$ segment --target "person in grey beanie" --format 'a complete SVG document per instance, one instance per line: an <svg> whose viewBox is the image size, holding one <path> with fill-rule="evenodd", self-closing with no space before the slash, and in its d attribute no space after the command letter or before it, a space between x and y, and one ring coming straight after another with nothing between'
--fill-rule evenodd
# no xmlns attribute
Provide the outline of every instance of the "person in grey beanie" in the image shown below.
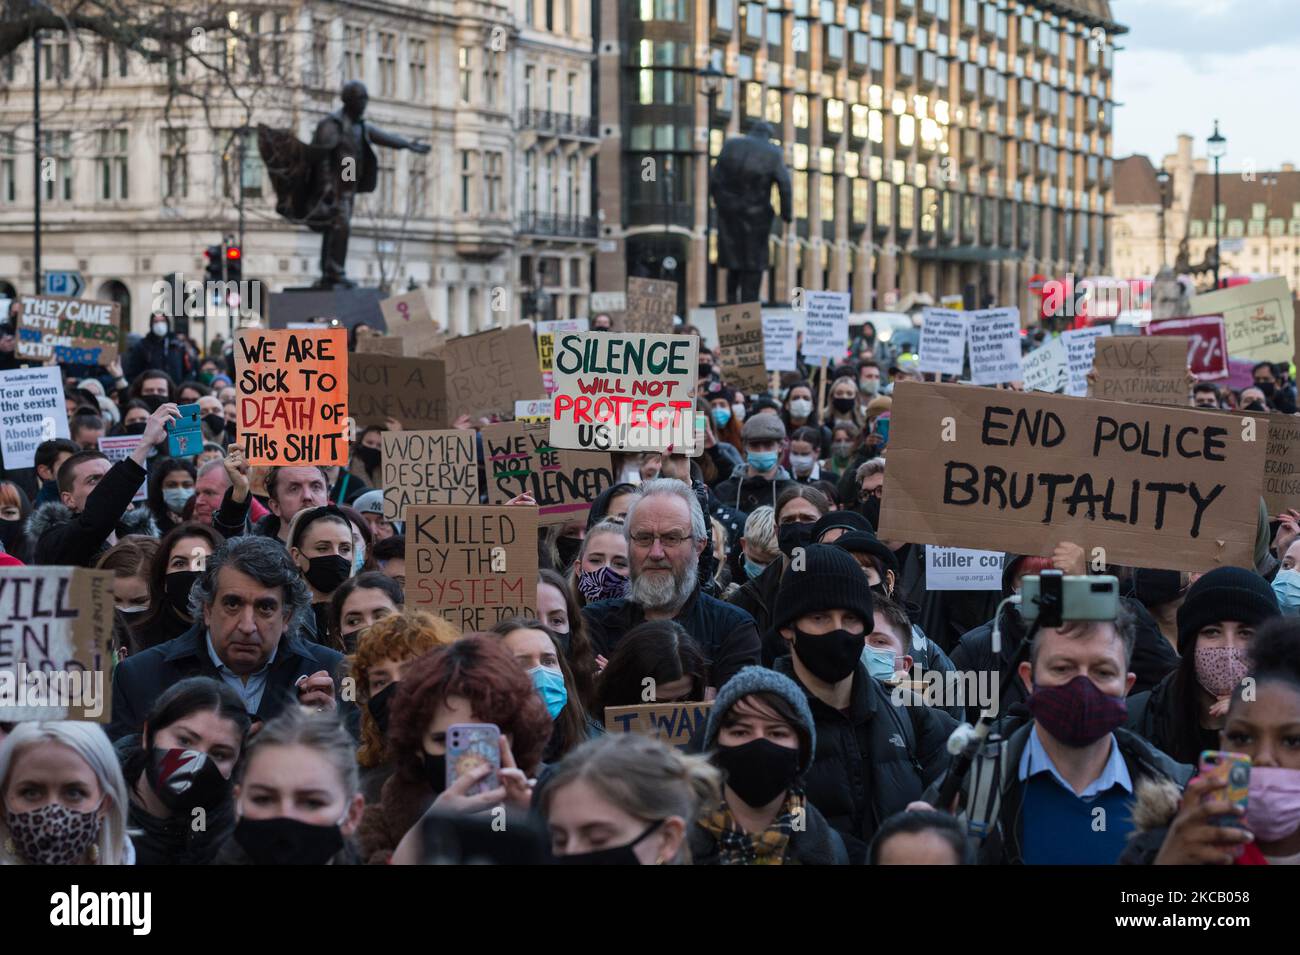
<svg viewBox="0 0 1300 955"><path fill-rule="evenodd" d="M726 774L721 802L705 807L689 834L694 864L768 864L845 865L849 859L842 839L803 794L802 778L812 762L817 740L814 721L803 691L790 679L764 667L745 666L718 691L705 728L703 745L713 763Z"/></svg>

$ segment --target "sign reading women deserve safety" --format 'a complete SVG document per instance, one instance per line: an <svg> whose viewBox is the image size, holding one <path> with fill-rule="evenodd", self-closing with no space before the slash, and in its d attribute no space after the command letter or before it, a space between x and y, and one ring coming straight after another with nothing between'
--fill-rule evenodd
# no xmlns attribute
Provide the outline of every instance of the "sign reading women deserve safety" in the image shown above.
<svg viewBox="0 0 1300 955"><path fill-rule="evenodd" d="M382 445L381 454L385 520L404 520L407 506L433 504L470 504L478 502L478 473L474 431L472 430L385 431L381 435Z"/></svg>
<svg viewBox="0 0 1300 955"><path fill-rule="evenodd" d="M904 381L895 386L890 448L882 506L881 539L1047 555L1064 540L1082 546L1088 559L1131 566L1203 571L1219 565L1253 566L1267 431L1253 422L1196 410Z"/></svg>
<svg viewBox="0 0 1300 955"><path fill-rule="evenodd" d="M695 335L564 333L557 338L554 366L556 389L553 399L550 439L551 447L599 451L663 451L670 447L684 448L694 446L693 414L699 342Z"/></svg>
<svg viewBox="0 0 1300 955"><path fill-rule="evenodd" d="M235 352L238 436L251 466L324 465L347 465L349 456L348 431L348 373L347 330L342 328L307 330L245 328L237 331Z"/></svg>

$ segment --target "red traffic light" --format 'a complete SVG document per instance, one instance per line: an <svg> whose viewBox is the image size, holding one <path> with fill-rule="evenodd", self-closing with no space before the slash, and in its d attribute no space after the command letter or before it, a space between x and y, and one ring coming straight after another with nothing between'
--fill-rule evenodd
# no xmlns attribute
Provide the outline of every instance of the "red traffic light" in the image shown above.
<svg viewBox="0 0 1300 955"><path fill-rule="evenodd" d="M229 246L226 250L226 259L232 261L241 259L241 249L237 246Z"/></svg>

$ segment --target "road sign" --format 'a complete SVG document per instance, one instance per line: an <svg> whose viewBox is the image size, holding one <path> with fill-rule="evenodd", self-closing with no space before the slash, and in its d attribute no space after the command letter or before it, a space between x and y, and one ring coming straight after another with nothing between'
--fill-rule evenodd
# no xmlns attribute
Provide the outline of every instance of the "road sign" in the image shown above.
<svg viewBox="0 0 1300 955"><path fill-rule="evenodd" d="M77 298L85 288L84 280L80 272L71 270L51 271L45 273L44 286L44 294Z"/></svg>

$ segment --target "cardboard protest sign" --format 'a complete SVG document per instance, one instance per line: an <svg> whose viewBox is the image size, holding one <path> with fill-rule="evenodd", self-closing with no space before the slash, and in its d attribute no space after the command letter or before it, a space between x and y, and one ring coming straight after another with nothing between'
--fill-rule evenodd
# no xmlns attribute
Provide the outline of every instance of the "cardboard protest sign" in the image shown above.
<svg viewBox="0 0 1300 955"><path fill-rule="evenodd" d="M1065 393L1074 396L1086 396L1088 387L1087 376L1094 366L1095 342L1097 338L1111 335L1111 325L1099 325L1080 329L1068 330L1062 333L1061 338L1065 345L1067 356L1068 380Z"/></svg>
<svg viewBox="0 0 1300 955"><path fill-rule="evenodd" d="M1266 443L1219 415L1189 409L902 381L895 386L892 426L879 532L882 539L1048 555L1061 540L1079 544L1087 556L1122 565L1203 571L1219 565L1252 566Z"/></svg>
<svg viewBox="0 0 1300 955"><path fill-rule="evenodd" d="M413 506L406 510L406 607L429 610L442 616L463 632L489 630L504 618L536 616L538 509L524 506Z"/></svg>
<svg viewBox="0 0 1300 955"><path fill-rule="evenodd" d="M1300 507L1300 420L1293 415L1273 414L1252 416L1267 418L1267 439L1263 491L1266 505L1270 515L1280 515L1287 509Z"/></svg>
<svg viewBox="0 0 1300 955"><path fill-rule="evenodd" d="M120 304L45 295L22 295L20 299L20 311L18 316L16 349L18 358L44 360L54 357L59 363L94 365L106 365L118 357L120 334Z"/></svg>
<svg viewBox="0 0 1300 955"><path fill-rule="evenodd" d="M529 493L537 503L540 525L560 525L585 518L595 497L615 482L609 453L553 448L549 442L550 421L535 422L517 421L486 426L482 430L488 499L490 503L501 504L523 493Z"/></svg>
<svg viewBox="0 0 1300 955"><path fill-rule="evenodd" d="M307 330L244 328L236 331L235 386L238 396L237 432L250 466L319 465L347 465L349 456L348 428L349 386L347 331L342 328Z"/></svg>
<svg viewBox="0 0 1300 955"><path fill-rule="evenodd" d="M918 371L960 376L963 372L965 362L968 320L963 314L947 309L926 308L923 313L923 321L919 342Z"/></svg>
<svg viewBox="0 0 1300 955"><path fill-rule="evenodd" d="M99 451L105 455L111 463L116 463L129 457L143 439L143 435L121 435L117 436L101 436L98 440ZM131 502L139 502L145 500L147 493L148 479L147 476L133 497Z"/></svg>
<svg viewBox="0 0 1300 955"><path fill-rule="evenodd" d="M790 313L776 313L764 312L761 317L764 342L764 356L766 369L770 372L797 371L797 328L795 316Z"/></svg>
<svg viewBox="0 0 1300 955"><path fill-rule="evenodd" d="M0 450L5 470L33 468L36 447L45 440L70 437L61 371L56 365L36 368L15 368L0 372Z"/></svg>
<svg viewBox="0 0 1300 955"><path fill-rule="evenodd" d="M1019 312L1015 307L971 311L967 329L971 377L975 385L993 385L1023 380L1021 352Z"/></svg>
<svg viewBox="0 0 1300 955"><path fill-rule="evenodd" d="M658 335L635 333L564 333L558 340L555 363L556 387L550 431L552 447L604 451L662 451L669 446L684 447L694 445L693 392L698 380L698 336Z"/></svg>
<svg viewBox="0 0 1300 955"><path fill-rule="evenodd" d="M383 354L398 357L402 357L405 353L406 340L402 338L386 336L375 336L360 336L356 343L356 352L360 354Z"/></svg>
<svg viewBox="0 0 1300 955"><path fill-rule="evenodd" d="M850 296L848 292L817 291L805 291L806 316L802 352L806 358L826 358L832 362L845 356L848 344L848 319Z"/></svg>
<svg viewBox="0 0 1300 955"><path fill-rule="evenodd" d="M631 276L627 278L626 309L623 318L622 330L629 332L643 332L657 334L672 334L674 327L673 318L677 308L677 286L676 282Z"/></svg>
<svg viewBox="0 0 1300 955"><path fill-rule="evenodd" d="M1094 364L1095 378L1090 384L1089 397L1130 402L1186 406L1189 390L1187 359L1189 340L1186 336L1112 336L1096 340Z"/></svg>
<svg viewBox="0 0 1300 955"><path fill-rule="evenodd" d="M1192 296L1189 309L1193 316L1221 315L1225 321L1228 353L1232 358L1257 361L1290 362L1294 352L1294 314L1290 290L1285 278L1276 277Z"/></svg>
<svg viewBox="0 0 1300 955"><path fill-rule="evenodd" d="M390 418L396 419L406 428L421 430L446 428L450 423L447 409L444 362L436 359L401 358L378 354L352 354L348 366L350 412L358 428L370 425L382 425Z"/></svg>
<svg viewBox="0 0 1300 955"><path fill-rule="evenodd" d="M537 334L537 348L539 369L541 373L545 394L549 395L554 394L553 363L555 336L562 332L588 332L588 320L584 318L567 320L541 321L536 322Z"/></svg>
<svg viewBox="0 0 1300 955"><path fill-rule="evenodd" d="M702 735L713 702L654 703L641 705L605 707L605 729L611 733L636 733L653 736L666 744L684 750L698 731Z"/></svg>
<svg viewBox="0 0 1300 955"><path fill-rule="evenodd" d="M1193 318L1179 318L1150 322L1145 329L1145 334L1159 336L1165 335L1184 336L1189 337L1188 364L1190 371L1202 380L1218 380L1229 376L1227 342L1225 324L1222 316L1201 316Z"/></svg>
<svg viewBox="0 0 1300 955"><path fill-rule="evenodd" d="M524 324L447 340L438 350L439 357L445 362L447 406L453 415L467 414L474 419L486 416L510 414L516 400L545 397L532 331Z"/></svg>
<svg viewBox="0 0 1300 955"><path fill-rule="evenodd" d="M925 545L925 588L929 591L977 591L981 590L1000 591L1002 587L1002 576L1004 557L1002 552L932 545Z"/></svg>
<svg viewBox="0 0 1300 955"><path fill-rule="evenodd" d="M388 297L379 303L389 334L406 341L406 350L412 354L418 354L422 349L434 347L444 339L444 334L435 322L429 309L426 294L423 289L417 289L401 295ZM359 338L358 351L361 342L365 338Z"/></svg>
<svg viewBox="0 0 1300 955"><path fill-rule="evenodd" d="M1023 387L1025 391L1039 391L1059 393L1064 391L1069 381L1068 358L1064 341L1059 338L1053 338L1037 349L1024 356L1022 363Z"/></svg>
<svg viewBox="0 0 1300 955"><path fill-rule="evenodd" d="M719 357L725 383L746 395L767 392L769 383L765 360L761 306L757 303L717 307L716 318L719 347Z"/></svg>
<svg viewBox="0 0 1300 955"><path fill-rule="evenodd" d="M67 567L22 567L0 567L0 721L21 721L78 719L107 723L111 716L112 627L114 619L113 572Z"/></svg>
<svg viewBox="0 0 1300 955"><path fill-rule="evenodd" d="M475 433L469 430L410 431L402 430L382 432L382 479L385 519L391 521L404 520L407 507L411 505L444 504L478 504L478 474Z"/></svg>

